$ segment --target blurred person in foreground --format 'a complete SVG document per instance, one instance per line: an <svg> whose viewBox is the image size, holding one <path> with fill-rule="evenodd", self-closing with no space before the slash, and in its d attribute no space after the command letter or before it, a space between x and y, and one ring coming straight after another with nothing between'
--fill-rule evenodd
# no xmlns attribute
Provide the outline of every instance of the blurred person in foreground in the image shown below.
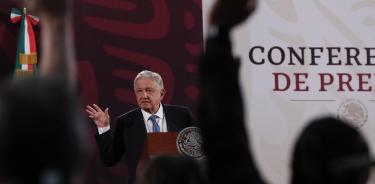
<svg viewBox="0 0 375 184"><path fill-rule="evenodd" d="M368 179L371 165L371 158L368 144L360 132L349 124L342 121L336 118L330 117L321 117L313 120L306 126L297 140L292 157L292 162L291 166L292 172L292 184L297 184L301 183L308 184L316 184L314 183L327 184L337 183L342 184L366 184Z"/></svg>
<svg viewBox="0 0 375 184"><path fill-rule="evenodd" d="M201 170L200 166L197 161L191 158L181 155L161 155L150 159L147 163L143 166L141 171L137 178L137 184L206 184L206 179L204 175Z"/></svg>
<svg viewBox="0 0 375 184"><path fill-rule="evenodd" d="M72 29L71 0L60 0L56 1L44 0L28 0L27 5L29 12L40 17L42 26L41 32L42 46L42 52L39 76L35 78L23 79L14 79L3 84L0 96L0 177L8 183L31 183L54 184L78 183L81 181L76 177L79 173L80 164L85 154L85 133L83 129L84 123L81 114L78 110L78 98L76 92L76 75Z"/></svg>
<svg viewBox="0 0 375 184"><path fill-rule="evenodd" d="M77 182L80 166L83 162L86 146L85 142L84 121L78 109L77 98L72 92L58 82L41 78L31 79L17 80L5 84L0 94L0 176L10 183L16 183L65 184Z"/></svg>
<svg viewBox="0 0 375 184"><path fill-rule="evenodd" d="M239 60L234 58L230 39L231 30L245 20L255 10L256 0L217 0L210 16L210 23L206 43L206 48L200 64L200 91L198 115L204 141L204 149L206 153L208 179L211 184L226 183L243 183L262 184L266 182L260 174L253 159L249 146L248 138L245 127L243 103L238 76ZM370 162L370 158L366 142L356 129L347 125L336 119L328 118L313 123L307 127L297 142L292 165L292 184L350 183L361 184L367 182Z"/></svg>
<svg viewBox="0 0 375 184"><path fill-rule="evenodd" d="M254 183L252 184L264 183L256 167L251 153L249 149L244 120L243 104L238 78L239 60L234 58L232 54L230 36L230 31L236 26L245 20L255 10L256 4L256 0L217 0L210 15L210 26L208 32L205 51L201 60L199 69L200 76L199 80L200 90L200 94L198 108L198 116L204 142L204 149L206 154L207 164L207 170L209 183L215 184L220 183Z"/></svg>

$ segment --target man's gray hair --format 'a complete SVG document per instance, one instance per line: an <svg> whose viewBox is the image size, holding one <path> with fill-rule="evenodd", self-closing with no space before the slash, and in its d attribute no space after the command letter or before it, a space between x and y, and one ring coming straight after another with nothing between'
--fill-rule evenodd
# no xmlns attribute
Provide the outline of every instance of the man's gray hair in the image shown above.
<svg viewBox="0 0 375 184"><path fill-rule="evenodd" d="M164 84L162 78L158 73L146 70L142 70L144 71L139 72L135 78L134 81L134 88L135 90L135 85L136 81L140 78L152 78L163 90L164 88Z"/></svg>

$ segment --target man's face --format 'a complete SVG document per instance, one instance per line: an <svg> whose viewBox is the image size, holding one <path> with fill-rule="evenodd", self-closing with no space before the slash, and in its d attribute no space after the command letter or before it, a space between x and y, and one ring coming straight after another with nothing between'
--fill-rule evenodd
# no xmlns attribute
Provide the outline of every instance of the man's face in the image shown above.
<svg viewBox="0 0 375 184"><path fill-rule="evenodd" d="M160 104L164 96L164 89L163 89L158 85L154 79L150 78L143 77L136 80L135 85L135 93L138 105L140 108L152 114L156 113L159 108L159 104Z"/></svg>

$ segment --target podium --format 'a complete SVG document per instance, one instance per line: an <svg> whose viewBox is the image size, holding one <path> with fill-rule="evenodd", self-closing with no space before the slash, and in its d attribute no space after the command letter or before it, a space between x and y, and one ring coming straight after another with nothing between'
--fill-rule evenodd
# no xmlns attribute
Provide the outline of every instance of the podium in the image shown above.
<svg viewBox="0 0 375 184"><path fill-rule="evenodd" d="M179 154L176 145L177 132L163 132L161 133L147 133L146 141L144 147L144 149L142 155L146 158L150 158L154 156L165 154L171 155L175 155Z"/></svg>
<svg viewBox="0 0 375 184"><path fill-rule="evenodd" d="M147 154L149 158L153 156L164 154L174 155L179 154L176 145L177 132L164 132L162 133L148 133L147 135L146 142L144 147L144 151L146 155Z"/></svg>
<svg viewBox="0 0 375 184"><path fill-rule="evenodd" d="M158 155L178 155L180 154L177 149L176 143L176 139L178 134L177 132L162 132L160 133L147 133L146 135L146 139L143 150L139 159L137 167L137 173L139 172L143 165L145 161L149 160L149 159Z"/></svg>

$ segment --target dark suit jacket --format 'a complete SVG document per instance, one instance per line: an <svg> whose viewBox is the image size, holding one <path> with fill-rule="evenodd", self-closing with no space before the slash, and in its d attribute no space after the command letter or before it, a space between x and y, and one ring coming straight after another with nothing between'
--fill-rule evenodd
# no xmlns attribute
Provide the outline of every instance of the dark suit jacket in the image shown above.
<svg viewBox="0 0 375 184"><path fill-rule="evenodd" d="M128 183L132 184L135 180L137 164L141 155L146 138L147 133L142 113L140 108L136 108L120 116L117 120L115 127L100 135L96 134L96 141L99 147L102 162L107 166L112 166L118 163L122 158L123 155L128 169ZM163 108L166 118L168 132L177 132L187 127L192 125L193 118L190 112L186 107L167 105L163 104Z"/></svg>

